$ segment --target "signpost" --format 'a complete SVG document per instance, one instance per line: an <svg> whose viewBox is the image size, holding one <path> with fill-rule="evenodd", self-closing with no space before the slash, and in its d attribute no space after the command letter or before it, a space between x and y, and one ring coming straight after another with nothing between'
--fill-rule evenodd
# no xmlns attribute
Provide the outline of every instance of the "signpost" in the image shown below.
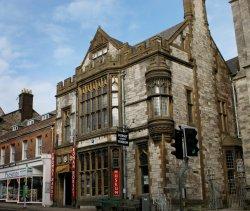
<svg viewBox="0 0 250 211"><path fill-rule="evenodd" d="M125 146L129 146L129 133L126 131L117 131L117 144L120 145Z"/></svg>

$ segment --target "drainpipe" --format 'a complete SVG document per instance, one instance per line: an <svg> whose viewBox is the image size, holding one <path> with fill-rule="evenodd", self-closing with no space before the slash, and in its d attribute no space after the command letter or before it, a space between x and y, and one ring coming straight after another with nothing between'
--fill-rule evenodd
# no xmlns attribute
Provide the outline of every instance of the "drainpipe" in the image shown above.
<svg viewBox="0 0 250 211"><path fill-rule="evenodd" d="M126 146L121 147L123 148L123 189L124 199L127 199L127 172L126 163L127 155ZM126 126L125 117L125 90L124 85L125 75L126 75L125 71L122 71L121 76L121 83L122 99L122 126L124 130Z"/></svg>
<svg viewBox="0 0 250 211"><path fill-rule="evenodd" d="M233 102L235 115L236 121L236 127L237 133L237 137L240 138L239 122L238 119L237 107L236 98L236 93L234 84L232 80L233 79L231 79L233 94Z"/></svg>

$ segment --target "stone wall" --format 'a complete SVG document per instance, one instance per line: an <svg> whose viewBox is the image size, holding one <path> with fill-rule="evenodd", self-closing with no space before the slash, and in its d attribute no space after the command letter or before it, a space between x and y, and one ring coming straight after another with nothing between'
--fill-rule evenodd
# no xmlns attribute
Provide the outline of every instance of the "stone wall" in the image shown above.
<svg viewBox="0 0 250 211"><path fill-rule="evenodd" d="M242 141L243 153L246 175L246 181L248 186L250 186L250 137L250 77L250 2L247 0L237 0L233 1L230 1L232 8L235 30L238 52L239 61L240 65L240 70L234 78L234 84L236 88L237 102L237 111L239 123L239 129L240 127ZM250 200L250 192L248 191L247 199Z"/></svg>
<svg viewBox="0 0 250 211"><path fill-rule="evenodd" d="M202 144L202 153L203 159L200 164L204 166L204 173L205 175L210 168L214 170L215 174L215 181L219 184L220 188L219 187L221 195L225 189L224 185L224 181L223 162L221 141L220 137L217 103L216 91L215 84L215 77L213 73L214 57L214 51L212 48L212 42L211 37L206 20L205 13L205 4L203 0L197 0L193 1L194 11L194 19L192 23L192 55L195 61L196 67L196 72L195 76L197 83L196 103L197 109L198 121L200 121L199 126L199 140ZM206 175L203 178L207 188L208 183Z"/></svg>
<svg viewBox="0 0 250 211"><path fill-rule="evenodd" d="M56 126L55 133L57 137L58 144L60 145L62 142L62 110L67 107L70 107L71 115L70 122L71 128L71 137L70 141L73 142L74 134L75 136L76 124L76 108L77 104L76 99L76 91L71 91L73 92L67 93L57 98L56 101L57 105L56 106L57 113L56 118Z"/></svg>

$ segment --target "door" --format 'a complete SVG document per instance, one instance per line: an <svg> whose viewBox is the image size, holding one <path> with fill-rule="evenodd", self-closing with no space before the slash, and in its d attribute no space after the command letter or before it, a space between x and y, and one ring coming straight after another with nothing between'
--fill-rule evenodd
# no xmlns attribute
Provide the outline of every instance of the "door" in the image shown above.
<svg viewBox="0 0 250 211"><path fill-rule="evenodd" d="M64 180L64 193L65 199L64 197L65 202L64 200L64 205L72 205L72 184L71 177L72 177L71 173L65 173Z"/></svg>

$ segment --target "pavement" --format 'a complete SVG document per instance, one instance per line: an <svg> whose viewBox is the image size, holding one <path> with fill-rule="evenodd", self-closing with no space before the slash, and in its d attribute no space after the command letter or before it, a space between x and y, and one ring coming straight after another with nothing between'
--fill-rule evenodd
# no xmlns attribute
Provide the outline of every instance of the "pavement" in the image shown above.
<svg viewBox="0 0 250 211"><path fill-rule="evenodd" d="M54 207L44 207L40 205L32 205L28 204L25 209L23 206L23 204L9 203L1 202L0 205L0 211L76 211L81 209L72 208L62 207L64 208ZM92 211L90 209L88 210L85 211ZM84 208L84 211L86 210Z"/></svg>
<svg viewBox="0 0 250 211"><path fill-rule="evenodd" d="M4 202L0 202L0 211L92 211L96 209L88 209L86 208L82 209L76 208L58 207L44 207L40 205L35 205L27 204L27 207L25 208L24 209L23 204L9 203ZM211 210L202 208L198 209L192 209L188 208L190 209L184 209L187 211L213 211ZM217 211L238 211L243 209L217 209ZM180 210L178 209L174 209L175 211Z"/></svg>

